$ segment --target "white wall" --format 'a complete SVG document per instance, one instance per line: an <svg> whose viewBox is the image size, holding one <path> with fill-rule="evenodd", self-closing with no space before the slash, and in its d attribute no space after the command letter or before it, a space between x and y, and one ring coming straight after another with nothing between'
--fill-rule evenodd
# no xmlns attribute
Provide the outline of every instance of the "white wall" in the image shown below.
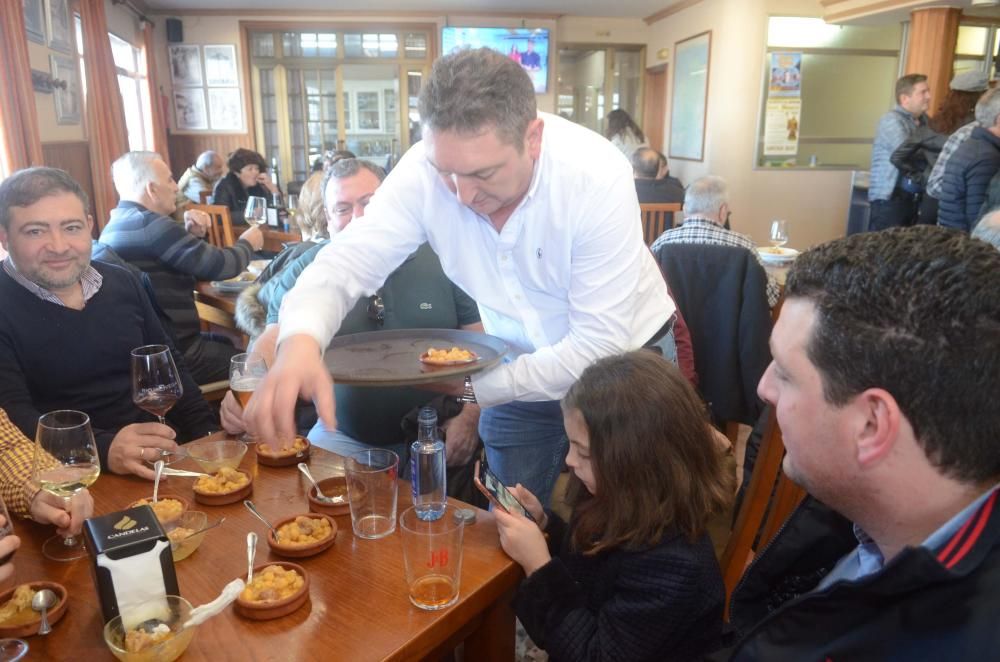
<svg viewBox="0 0 1000 662"><path fill-rule="evenodd" d="M849 206L850 172L815 170L754 170L755 140L758 124L768 15L821 16L823 8L818 0L706 0L651 25L647 53L647 67L659 64L655 51L668 47L672 59L674 43L707 30L712 30L711 58L704 162L671 160L671 172L686 184L703 175L712 174L724 177L730 184L733 228L750 235L759 243L766 245L770 221L776 217L789 220L790 246L801 249L843 235ZM668 107L664 135L669 137L670 103L668 87Z"/></svg>

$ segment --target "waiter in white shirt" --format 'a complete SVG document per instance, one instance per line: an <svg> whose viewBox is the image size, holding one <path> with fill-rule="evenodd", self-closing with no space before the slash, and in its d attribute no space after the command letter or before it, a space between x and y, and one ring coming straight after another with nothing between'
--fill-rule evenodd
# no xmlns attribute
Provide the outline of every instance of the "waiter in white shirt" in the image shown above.
<svg viewBox="0 0 1000 662"><path fill-rule="evenodd" d="M588 365L600 358L642 347L670 331L675 310L658 267L643 241L631 165L613 145L597 133L556 116L538 112L531 79L518 64L491 49L461 50L437 60L419 98L423 140L406 153L370 202L363 217L338 234L303 273L282 304L277 358L248 406L245 421L255 434L288 442L294 435L293 409L297 397L312 398L325 425L335 427L332 381L320 355L357 299L374 292L394 269L426 240L435 250L448 277L477 301L486 331L505 340L512 350L506 363L471 378L471 390L455 382L453 393L475 398L483 409L479 425L490 466L506 485L521 483L547 504L568 447L558 401Z"/></svg>

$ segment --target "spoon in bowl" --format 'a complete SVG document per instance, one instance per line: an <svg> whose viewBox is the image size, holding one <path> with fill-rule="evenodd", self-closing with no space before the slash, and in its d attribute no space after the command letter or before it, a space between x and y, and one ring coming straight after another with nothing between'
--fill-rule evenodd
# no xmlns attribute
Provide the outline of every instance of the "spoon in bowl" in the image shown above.
<svg viewBox="0 0 1000 662"><path fill-rule="evenodd" d="M278 539L278 533L271 523L260 514L251 500L248 499L243 502L246 508L257 518L267 526L274 535L276 540Z"/></svg>
<svg viewBox="0 0 1000 662"><path fill-rule="evenodd" d="M258 538L257 533L252 531L247 534L247 548L248 570L246 584L248 585L252 582L256 549Z"/></svg>
<svg viewBox="0 0 1000 662"><path fill-rule="evenodd" d="M154 465L155 475L154 480L153 499L152 497L153 503L156 503L158 499L158 487L165 467L165 463L162 459L156 461Z"/></svg>
<svg viewBox="0 0 1000 662"><path fill-rule="evenodd" d="M339 495L336 497L330 497L323 494L318 483L311 474L307 464L303 463L298 463L297 466L298 470L306 477L316 490L316 499L322 503L331 505L338 504L343 504L345 500L343 496Z"/></svg>
<svg viewBox="0 0 1000 662"><path fill-rule="evenodd" d="M45 635L51 632L51 627L48 620L47 611L56 604L57 600L55 593L49 589L43 589L35 593L32 599L31 604L32 609L41 613L41 620L38 631L38 635Z"/></svg>

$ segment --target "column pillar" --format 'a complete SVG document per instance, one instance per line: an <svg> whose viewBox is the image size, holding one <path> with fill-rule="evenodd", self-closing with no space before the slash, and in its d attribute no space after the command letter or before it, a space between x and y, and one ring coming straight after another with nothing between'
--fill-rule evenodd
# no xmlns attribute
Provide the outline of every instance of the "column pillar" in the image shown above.
<svg viewBox="0 0 1000 662"><path fill-rule="evenodd" d="M932 96L931 111L935 110L946 95L951 78L960 17L962 13L960 8L945 7L915 10L911 14L905 73L921 73L927 75Z"/></svg>

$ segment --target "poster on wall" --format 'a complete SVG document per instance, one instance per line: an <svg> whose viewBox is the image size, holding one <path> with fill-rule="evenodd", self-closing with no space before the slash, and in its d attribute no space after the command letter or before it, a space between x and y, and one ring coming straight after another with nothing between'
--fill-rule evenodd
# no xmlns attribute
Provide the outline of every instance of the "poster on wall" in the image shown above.
<svg viewBox="0 0 1000 662"><path fill-rule="evenodd" d="M26 35L29 40L43 45L46 43L45 22L45 16L43 0L22 0L24 13Z"/></svg>
<svg viewBox="0 0 1000 662"><path fill-rule="evenodd" d="M209 86L234 87L238 86L238 82L235 45L204 45L204 51L206 84Z"/></svg>
<svg viewBox="0 0 1000 662"><path fill-rule="evenodd" d="M81 106L76 63L74 58L52 54L50 58L51 74L53 78L66 81L65 89L57 87L53 90L56 120L59 125L76 124L81 123Z"/></svg>
<svg viewBox="0 0 1000 662"><path fill-rule="evenodd" d="M242 102L239 88L209 88L208 94L209 122L212 130L227 131L244 131L243 123Z"/></svg>
<svg viewBox="0 0 1000 662"><path fill-rule="evenodd" d="M174 89L173 95L176 120L176 129L181 130L205 130L209 129L204 91L201 87L192 89Z"/></svg>
<svg viewBox="0 0 1000 662"><path fill-rule="evenodd" d="M196 45L170 45L169 50L169 62L172 82L174 86L191 87L202 86L203 82L200 53L200 48Z"/></svg>
<svg viewBox="0 0 1000 662"><path fill-rule="evenodd" d="M782 98L767 99L765 114L764 141L764 156L793 156L797 154L800 129L801 109L801 98Z"/></svg>
<svg viewBox="0 0 1000 662"><path fill-rule="evenodd" d="M49 48L67 53L72 53L73 39L68 0L47 0L48 6L47 18L48 20Z"/></svg>
<svg viewBox="0 0 1000 662"><path fill-rule="evenodd" d="M801 96L802 64L802 53L788 52L772 52L768 93L768 97L797 97Z"/></svg>
<svg viewBox="0 0 1000 662"><path fill-rule="evenodd" d="M671 100L670 147L669 154L671 158L699 161L704 159L704 143L710 63L711 35L710 30L675 43L673 80Z"/></svg>

